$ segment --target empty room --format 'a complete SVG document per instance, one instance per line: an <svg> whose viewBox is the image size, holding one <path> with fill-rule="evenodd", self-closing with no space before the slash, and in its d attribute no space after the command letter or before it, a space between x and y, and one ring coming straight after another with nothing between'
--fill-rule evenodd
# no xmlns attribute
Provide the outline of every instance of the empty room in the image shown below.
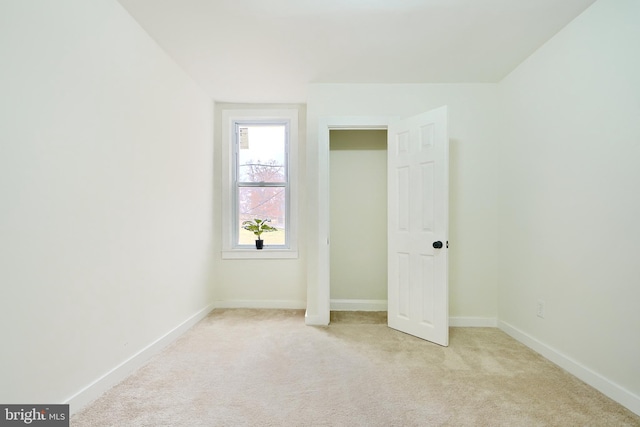
<svg viewBox="0 0 640 427"><path fill-rule="evenodd" d="M267 2L258 0L0 0L0 407L0 424L99 426L346 425L640 425L640 229L640 3L636 0L348 0Z"/></svg>

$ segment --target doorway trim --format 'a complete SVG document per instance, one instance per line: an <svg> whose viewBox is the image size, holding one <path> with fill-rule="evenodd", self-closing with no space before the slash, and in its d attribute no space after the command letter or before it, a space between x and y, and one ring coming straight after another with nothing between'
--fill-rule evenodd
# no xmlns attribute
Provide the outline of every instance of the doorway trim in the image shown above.
<svg viewBox="0 0 640 427"><path fill-rule="evenodd" d="M316 241L318 245L317 250L318 272L317 283L317 302L318 316L315 322L306 322L310 324L328 325L330 320L330 192L330 162L330 130L387 130L390 123L399 118L395 116L337 116L335 117L323 117L319 118L318 137L318 198L317 202L318 216L318 223Z"/></svg>

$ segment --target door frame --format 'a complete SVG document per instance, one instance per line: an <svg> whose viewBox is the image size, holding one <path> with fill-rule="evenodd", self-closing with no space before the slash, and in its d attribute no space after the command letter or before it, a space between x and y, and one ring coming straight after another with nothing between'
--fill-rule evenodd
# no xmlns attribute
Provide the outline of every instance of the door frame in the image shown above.
<svg viewBox="0 0 640 427"><path fill-rule="evenodd" d="M317 273L317 318L313 321L306 323L328 325L330 320L330 192L330 162L330 130L387 130L390 123L400 118L396 116L336 116L319 118L318 137L318 198L317 202L318 216L318 223L316 239L318 268Z"/></svg>

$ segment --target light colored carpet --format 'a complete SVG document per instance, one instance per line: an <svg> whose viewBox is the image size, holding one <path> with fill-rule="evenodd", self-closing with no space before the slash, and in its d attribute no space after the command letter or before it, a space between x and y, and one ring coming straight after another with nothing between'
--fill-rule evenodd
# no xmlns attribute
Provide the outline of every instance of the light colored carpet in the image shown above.
<svg viewBox="0 0 640 427"><path fill-rule="evenodd" d="M215 311L138 371L71 418L71 426L498 426L640 426L640 418L495 328L451 328L449 347L443 348L386 327L386 313L334 313L329 327L305 327L302 311L233 309Z"/></svg>

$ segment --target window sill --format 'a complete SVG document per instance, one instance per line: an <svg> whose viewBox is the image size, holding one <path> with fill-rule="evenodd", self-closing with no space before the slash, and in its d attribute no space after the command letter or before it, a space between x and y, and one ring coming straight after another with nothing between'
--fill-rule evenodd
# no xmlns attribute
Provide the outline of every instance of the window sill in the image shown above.
<svg viewBox="0 0 640 427"><path fill-rule="evenodd" d="M298 250L282 249L265 249L261 250L253 249L237 249L235 250L226 250L222 251L222 259L298 259Z"/></svg>

